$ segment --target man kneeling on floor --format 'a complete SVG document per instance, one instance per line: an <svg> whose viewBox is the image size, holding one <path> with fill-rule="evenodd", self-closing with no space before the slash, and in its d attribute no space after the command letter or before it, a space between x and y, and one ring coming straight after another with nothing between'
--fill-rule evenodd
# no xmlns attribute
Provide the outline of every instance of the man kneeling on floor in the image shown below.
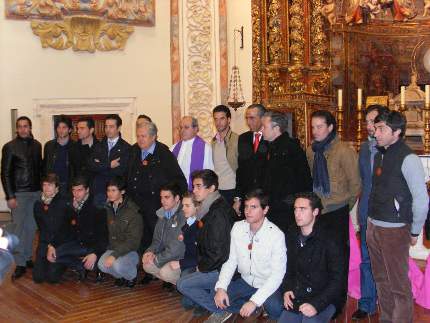
<svg viewBox="0 0 430 323"><path fill-rule="evenodd" d="M180 268L174 269L168 264L171 261L178 261L183 258L185 247L184 242L179 237L181 234L181 228L185 223L185 219L180 198L180 187L174 183L170 183L161 187L160 191L160 195L162 207L156 212L158 219L154 232L152 242L142 257L143 269L148 273L154 275L165 282L163 287L171 291L179 278L181 273Z"/></svg>
<svg viewBox="0 0 430 323"><path fill-rule="evenodd" d="M183 286L183 293L197 303L213 313L206 322L224 322L234 313L238 313L245 318L250 316L263 306L271 319L277 319L281 314L283 307L280 288L286 269L287 260L286 255L285 237L281 230L267 219L265 217L269 209L268 204L268 197L258 188L245 196L245 220L235 223L231 232L231 238L229 258L223 265L212 286L201 287L197 285L187 287ZM236 269L240 275L234 278Z"/></svg>
<svg viewBox="0 0 430 323"><path fill-rule="evenodd" d="M104 209L99 209L94 206L93 199L89 192L89 184L86 177L78 176L72 180L72 200L67 202L67 222L62 226L57 234L63 237L64 242L55 246L49 244L47 255L49 261L55 263L74 269L79 273L79 279L83 281L86 277L87 271L91 271L97 268L96 264L98 259L106 249L108 242L108 238L106 218L106 213ZM97 281L102 278L97 274Z"/></svg>
<svg viewBox="0 0 430 323"><path fill-rule="evenodd" d="M107 210L107 214L109 237L109 241L108 250L103 254L98 262L98 267L102 272L110 274L116 278L115 285L120 286L125 285L131 288L135 286L137 274L137 265L139 261L139 256L137 252L139 247L143 230L142 218L138 211L138 207L129 199L125 195L125 181L120 177L115 177L107 183L107 197L108 201Z"/></svg>
<svg viewBox="0 0 430 323"><path fill-rule="evenodd" d="M321 199L314 193L298 193L293 207L297 226L291 226L286 235L288 254L288 267L283 286L285 311L284 309L278 323L328 323L334 314L341 311L346 299L346 292L343 287L346 273L345 266L344 248L335 234L327 227L322 225L318 218L322 209Z"/></svg>

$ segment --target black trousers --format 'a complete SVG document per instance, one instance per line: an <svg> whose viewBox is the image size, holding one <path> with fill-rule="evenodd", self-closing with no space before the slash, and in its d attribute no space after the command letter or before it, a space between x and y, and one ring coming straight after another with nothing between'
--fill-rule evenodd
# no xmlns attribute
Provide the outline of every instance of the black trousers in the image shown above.
<svg viewBox="0 0 430 323"><path fill-rule="evenodd" d="M80 270L84 268L82 262L82 258L91 253L89 249L81 244L77 241L70 241L58 246L56 249L56 263L64 265L66 267L75 269Z"/></svg>
<svg viewBox="0 0 430 323"><path fill-rule="evenodd" d="M64 265L57 263L52 263L48 261L46 255L47 255L48 243L39 243L36 253L36 258L32 272L32 277L34 282L39 283L46 282L53 283L57 283L60 281L61 277L65 270Z"/></svg>

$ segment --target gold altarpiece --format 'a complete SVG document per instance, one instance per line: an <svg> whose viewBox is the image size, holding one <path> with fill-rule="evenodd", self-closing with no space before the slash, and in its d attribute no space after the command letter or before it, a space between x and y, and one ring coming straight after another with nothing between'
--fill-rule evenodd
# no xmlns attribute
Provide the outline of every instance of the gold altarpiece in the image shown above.
<svg viewBox="0 0 430 323"><path fill-rule="evenodd" d="M363 88L363 97L374 96L387 96L391 105L400 92L400 86L410 84L412 74L416 73L418 86L423 88L425 84L430 84L430 19L421 3L415 3L414 12L399 19L398 15L390 4L398 0L373 0L379 11L368 12L367 18L361 21L359 15L352 16L351 9L353 1L311 0L252 0L253 63L253 102L261 102L271 108L293 113L294 133L306 146L310 140L309 114L316 109L328 109L335 113L337 104L336 97L337 89L343 89L343 139L353 141L357 136L357 88ZM371 5L371 1L364 2Z"/></svg>

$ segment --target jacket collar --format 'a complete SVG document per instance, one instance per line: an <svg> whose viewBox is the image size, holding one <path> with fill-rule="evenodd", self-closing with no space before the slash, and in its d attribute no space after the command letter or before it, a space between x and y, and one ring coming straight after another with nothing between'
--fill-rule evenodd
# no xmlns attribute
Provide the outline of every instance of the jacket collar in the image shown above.
<svg viewBox="0 0 430 323"><path fill-rule="evenodd" d="M232 130L230 126L229 125L229 129L224 138L224 142L227 143L227 142L231 140L230 139L232 134ZM217 137L218 133L212 138L212 142L216 142L217 141Z"/></svg>
<svg viewBox="0 0 430 323"><path fill-rule="evenodd" d="M173 218L177 216L182 210L182 205L180 201L174 210L173 216L170 218ZM157 217L161 219L165 218L164 217L164 209L165 208L161 207L156 212Z"/></svg>

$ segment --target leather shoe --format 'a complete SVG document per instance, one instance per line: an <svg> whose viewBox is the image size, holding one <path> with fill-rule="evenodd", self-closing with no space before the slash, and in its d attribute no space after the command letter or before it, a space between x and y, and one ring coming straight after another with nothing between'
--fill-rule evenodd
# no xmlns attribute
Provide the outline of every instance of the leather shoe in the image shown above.
<svg viewBox="0 0 430 323"><path fill-rule="evenodd" d="M32 260L31 259L27 261L26 264L26 268L30 268L30 269L34 267L34 264Z"/></svg>
<svg viewBox="0 0 430 323"><path fill-rule="evenodd" d="M163 281L162 288L163 289L170 293L171 291L172 293L175 289L175 287L172 283L164 282Z"/></svg>
<svg viewBox="0 0 430 323"><path fill-rule="evenodd" d="M205 316L211 314L208 310L200 306L196 307L195 307L192 314L193 317L200 317Z"/></svg>
<svg viewBox="0 0 430 323"><path fill-rule="evenodd" d="M16 268L12 276L12 280L18 279L23 276L26 272L26 267L24 266L16 266Z"/></svg>
<svg viewBox="0 0 430 323"><path fill-rule="evenodd" d="M78 280L81 281L85 281L87 277L87 271L85 269L81 269L77 271L78 273Z"/></svg>
<svg viewBox="0 0 430 323"><path fill-rule="evenodd" d="M100 283L103 282L104 278L104 273L100 271L97 271L95 281L96 283Z"/></svg>
<svg viewBox="0 0 430 323"><path fill-rule="evenodd" d="M118 278L120 279L115 279L114 284L116 286L120 287L124 285L126 281L124 278Z"/></svg>
<svg viewBox="0 0 430 323"><path fill-rule="evenodd" d="M153 279L153 276L149 274L145 274L145 275L141 281L140 283L143 285L149 284Z"/></svg>
<svg viewBox="0 0 430 323"><path fill-rule="evenodd" d="M351 318L353 319L351 320L360 320L368 317L374 314L370 314L360 309L357 309L353 314Z"/></svg>
<svg viewBox="0 0 430 323"><path fill-rule="evenodd" d="M135 278L131 280L126 280L125 285L125 286L129 288L133 288L136 284L137 279Z"/></svg>

